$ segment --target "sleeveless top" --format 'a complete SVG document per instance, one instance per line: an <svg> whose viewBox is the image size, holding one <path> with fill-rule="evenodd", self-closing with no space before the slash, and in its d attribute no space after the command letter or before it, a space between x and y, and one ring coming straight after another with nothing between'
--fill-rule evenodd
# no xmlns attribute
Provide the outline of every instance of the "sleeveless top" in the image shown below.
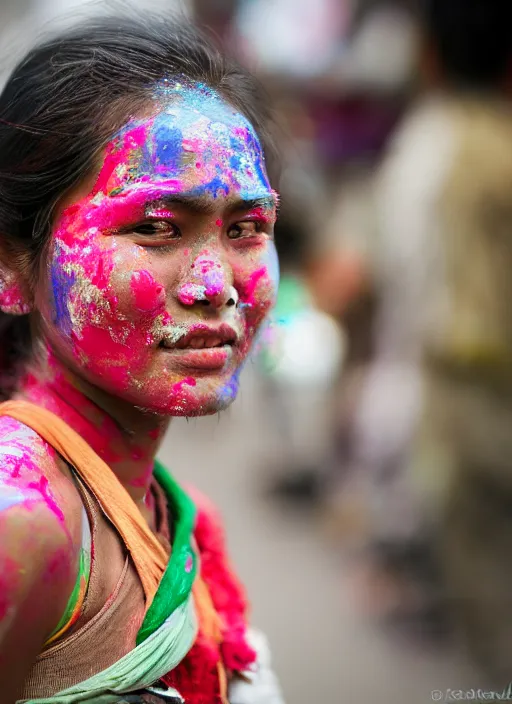
<svg viewBox="0 0 512 704"><path fill-rule="evenodd" d="M134 565L114 527L104 515L96 499L78 478L77 484L85 507L91 530L92 559L88 588L80 614L76 622L63 638L53 643L38 656L24 684L21 699L34 699L52 696L56 692L71 686L112 665L135 647L136 636L141 626L145 611L144 592ZM157 529L163 544L170 548L168 523L164 512L165 498L159 486L154 482L151 489L157 504Z"/></svg>
<svg viewBox="0 0 512 704"><path fill-rule="evenodd" d="M145 614L145 594L135 566L114 526L104 514L94 495L74 473L91 531L91 568L87 591L78 619L64 635L43 649L33 665L25 681L19 701L47 698L90 677L114 664L133 649ZM223 696L218 667L219 657L231 673L245 671L254 658L254 651L246 639L246 602L244 590L234 576L227 561L222 530L217 516L210 506L203 506L198 512L195 534L197 548L201 558L201 573L211 592L215 607L222 616L224 640L218 652L212 649L212 643L200 631L193 647L182 663L149 689L119 700L121 704L228 704ZM157 537L167 552L171 550L171 526L165 493L154 479L150 490L154 499ZM158 694L168 688L178 691L182 698Z"/></svg>

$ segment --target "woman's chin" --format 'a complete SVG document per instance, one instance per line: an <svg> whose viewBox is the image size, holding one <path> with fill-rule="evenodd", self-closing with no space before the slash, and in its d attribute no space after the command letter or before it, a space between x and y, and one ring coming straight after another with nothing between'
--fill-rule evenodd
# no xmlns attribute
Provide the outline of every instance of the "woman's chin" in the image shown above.
<svg viewBox="0 0 512 704"><path fill-rule="evenodd" d="M203 380L198 380L195 386L183 384L177 393L174 389L166 397L162 394L157 398L139 399L136 405L149 412L172 417L196 417L213 415L228 408L236 398L239 386L238 379L232 378L227 383L214 385L204 384Z"/></svg>
<svg viewBox="0 0 512 704"><path fill-rule="evenodd" d="M230 406L234 399L228 400L224 398L217 398L213 399L199 399L195 402L188 401L187 403L172 403L166 404L158 408L147 409L159 414L172 417L188 417L188 418L212 415L216 414L226 409Z"/></svg>

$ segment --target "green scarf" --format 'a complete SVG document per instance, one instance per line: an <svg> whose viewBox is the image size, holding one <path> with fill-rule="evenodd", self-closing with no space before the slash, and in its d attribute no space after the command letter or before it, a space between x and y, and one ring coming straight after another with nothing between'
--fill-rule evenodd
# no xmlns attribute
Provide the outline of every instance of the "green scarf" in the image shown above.
<svg viewBox="0 0 512 704"><path fill-rule="evenodd" d="M170 560L162 578L160 585L138 633L136 641L138 645L162 625L171 614L190 596L197 570L197 557L192 549L191 540L193 533L196 511L194 503L175 481L167 470L159 461L155 459L154 470L154 477L165 493L168 502L176 518L175 533Z"/></svg>

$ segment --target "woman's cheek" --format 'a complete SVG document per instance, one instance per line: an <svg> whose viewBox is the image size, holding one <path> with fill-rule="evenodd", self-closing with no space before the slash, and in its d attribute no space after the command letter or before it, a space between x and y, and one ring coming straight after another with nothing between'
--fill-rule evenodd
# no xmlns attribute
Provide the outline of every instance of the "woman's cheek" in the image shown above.
<svg viewBox="0 0 512 704"><path fill-rule="evenodd" d="M235 270L236 278L238 278L238 289L240 293L240 307L243 312L248 343L250 344L263 321L275 303L276 299L279 280L279 266L274 243L269 243L263 255L252 260L250 266L241 267Z"/></svg>
<svg viewBox="0 0 512 704"><path fill-rule="evenodd" d="M93 360L94 349L101 349L103 353L101 359L93 362L93 369L103 377L110 378L117 389L124 390L131 386L131 380L143 372L148 362L148 352L154 343L153 329L155 317L165 312L165 290L148 269L142 267L147 263L134 251L128 257L119 257L103 295L105 304L103 321L84 327L80 348Z"/></svg>
<svg viewBox="0 0 512 704"><path fill-rule="evenodd" d="M138 269L132 272L130 279L131 299L134 310L140 313L149 315L153 321L153 314L157 314L165 311L165 303L166 299L163 285L157 281L151 273L146 269Z"/></svg>
<svg viewBox="0 0 512 704"><path fill-rule="evenodd" d="M280 278L280 270L279 261L276 248L273 241L269 241L265 257L268 274L268 278L271 289L271 300L270 307L274 306L276 302Z"/></svg>
<svg viewBox="0 0 512 704"><path fill-rule="evenodd" d="M86 246L73 248L57 246L52 271L52 282L55 305L55 323L61 335L72 342L73 357L90 372L109 382L113 389L119 391L128 389L132 384L132 378L144 370L147 359L147 351L153 340L150 332L155 314L160 310L165 310L165 291L147 269L146 251L127 243L118 243L114 238L96 237L91 231Z"/></svg>

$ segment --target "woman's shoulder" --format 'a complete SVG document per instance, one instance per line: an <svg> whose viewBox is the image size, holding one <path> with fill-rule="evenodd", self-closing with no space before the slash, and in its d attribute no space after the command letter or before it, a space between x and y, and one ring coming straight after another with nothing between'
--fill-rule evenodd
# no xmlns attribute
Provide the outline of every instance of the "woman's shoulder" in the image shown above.
<svg viewBox="0 0 512 704"><path fill-rule="evenodd" d="M2 417L0 421L0 683L2 691L2 700L13 701L15 693L27 675L44 642L59 622L76 579L79 552L81 511L76 511L77 495L73 495L70 485L73 481L61 470L59 459L33 431L13 419Z"/></svg>
<svg viewBox="0 0 512 704"><path fill-rule="evenodd" d="M64 534L74 543L80 544L81 534L81 500L68 468L52 447L30 428L15 419L5 416L0 418L0 514L4 516L12 509L18 509L16 524L25 523L37 528L40 523L51 533Z"/></svg>

